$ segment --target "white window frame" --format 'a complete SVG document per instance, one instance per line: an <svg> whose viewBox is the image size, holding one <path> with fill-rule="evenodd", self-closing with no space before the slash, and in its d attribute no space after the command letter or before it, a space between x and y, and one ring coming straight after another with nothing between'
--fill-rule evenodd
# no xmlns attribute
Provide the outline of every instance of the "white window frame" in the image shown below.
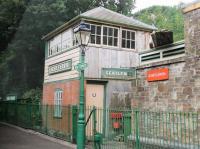
<svg viewBox="0 0 200 149"><path fill-rule="evenodd" d="M63 94L63 90L61 89L56 89L54 93L54 117L61 118L62 116L62 106Z"/></svg>
<svg viewBox="0 0 200 149"><path fill-rule="evenodd" d="M120 47L123 49L127 50L136 50L136 40L137 42L136 38L136 31L128 29L122 28L121 29L121 40L120 38L121 42L119 43L121 43ZM122 38L122 31L126 31L127 33L127 31L134 32L135 34L135 40L132 40L130 37L130 48L126 48L122 47L122 40L125 38ZM134 41L135 41L135 48L133 49L131 47L131 42ZM126 37L125 41L129 40L127 38L127 34L126 32Z"/></svg>
<svg viewBox="0 0 200 149"><path fill-rule="evenodd" d="M70 40L71 46L70 44L62 44L66 42L67 43L67 41L69 41L68 39L72 39L70 38L63 40L63 33L65 32L61 33L58 35L56 36L61 36L60 39L60 41L54 45L54 43L56 39L55 37L49 40L48 43L49 41L48 52L48 57L50 57L58 54L61 53L61 52L66 50L74 46L73 44L72 46L73 42L73 40ZM53 42L53 45L49 44L52 42ZM68 45L65 47L63 47L63 45ZM66 30L67 33L69 30Z"/></svg>
<svg viewBox="0 0 200 149"><path fill-rule="evenodd" d="M103 25L102 26L102 40L101 44L102 46L113 47L114 48L119 47L119 40L120 40L119 36L120 28L111 26ZM113 46L106 44L108 45L103 44L103 37L104 37L103 33L103 29L104 27L111 28L113 29L113 36L108 36L107 34L107 39L109 37L113 37L113 39L116 38L118 39L117 44L117 46L111 45ZM114 29L116 29L118 30L118 34L117 37L114 37ZM108 29L107 32L108 34ZM108 44L108 41L107 42ZM114 41L113 42L114 44Z"/></svg>
<svg viewBox="0 0 200 149"><path fill-rule="evenodd" d="M95 34L93 34L91 33L90 39L88 44L92 45L102 45L102 34L103 36L102 31L102 25L95 24L91 23L87 23L85 24L90 25L90 29L91 29L91 25L95 26ZM96 36L101 36L100 37L100 42L101 43L97 44L96 40ZM95 43L91 43L91 36L94 35L95 37ZM99 35L97 33L97 27L100 27L101 34Z"/></svg>

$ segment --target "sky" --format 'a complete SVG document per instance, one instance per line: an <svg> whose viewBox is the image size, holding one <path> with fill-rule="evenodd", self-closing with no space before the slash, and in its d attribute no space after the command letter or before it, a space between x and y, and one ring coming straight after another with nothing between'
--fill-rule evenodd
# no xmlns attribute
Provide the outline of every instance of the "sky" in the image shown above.
<svg viewBox="0 0 200 149"><path fill-rule="evenodd" d="M178 4L182 2L187 4L188 3L194 2L196 0L136 0L136 8L132 11L135 12L140 11L142 9L155 5L160 5L169 6L173 6Z"/></svg>

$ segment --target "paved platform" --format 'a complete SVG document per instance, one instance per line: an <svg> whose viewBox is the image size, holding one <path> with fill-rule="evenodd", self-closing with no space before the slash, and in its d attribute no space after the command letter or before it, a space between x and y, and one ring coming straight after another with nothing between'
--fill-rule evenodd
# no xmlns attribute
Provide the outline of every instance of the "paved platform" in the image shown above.
<svg viewBox="0 0 200 149"><path fill-rule="evenodd" d="M55 141L51 141L50 139L46 139L46 138L39 135L27 132L5 124L0 123L0 149L73 149L72 147L64 145L65 144L58 143Z"/></svg>

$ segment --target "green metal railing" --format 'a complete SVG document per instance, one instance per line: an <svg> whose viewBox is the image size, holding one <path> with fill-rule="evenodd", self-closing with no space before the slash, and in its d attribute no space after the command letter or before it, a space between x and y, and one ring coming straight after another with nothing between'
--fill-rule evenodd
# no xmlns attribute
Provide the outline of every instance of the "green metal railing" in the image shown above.
<svg viewBox="0 0 200 149"><path fill-rule="evenodd" d="M102 109L91 107L87 107L85 111L86 119L88 121L86 128L87 148L118 149L158 149L175 149L179 148L184 149L196 149L200 148L199 144L200 140L199 134L200 132L200 117L198 112L167 112L161 111L157 112L149 111L141 111L133 109L112 109L110 108ZM35 130L45 134L71 142L76 143L78 107L76 106L62 106L62 112L60 117L54 117L54 110L55 106L45 105L27 104L0 102L0 121L10 123L22 127ZM93 112L90 119L88 118L92 110Z"/></svg>

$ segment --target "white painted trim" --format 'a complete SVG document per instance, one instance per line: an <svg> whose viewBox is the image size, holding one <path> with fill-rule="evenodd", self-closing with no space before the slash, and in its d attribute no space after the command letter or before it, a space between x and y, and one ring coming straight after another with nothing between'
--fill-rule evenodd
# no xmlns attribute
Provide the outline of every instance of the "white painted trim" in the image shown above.
<svg viewBox="0 0 200 149"><path fill-rule="evenodd" d="M101 44L104 46L109 47L119 47L117 48L121 47L119 46L119 41L120 39L119 34L120 28L118 27L109 26L105 25L102 25L102 29L104 27L115 29L119 30L118 31L118 35L117 40L118 38L118 44L117 42L118 45L116 46L112 46L103 44L103 39L102 42ZM114 29L113 31L113 35L112 36L108 36L108 29L107 32L107 38L110 37L114 38L113 39L117 37L114 37ZM102 38L103 36L103 31L102 33Z"/></svg>
<svg viewBox="0 0 200 149"><path fill-rule="evenodd" d="M158 62L169 60L179 58L185 56L185 53L172 56L171 56L164 58L163 56L163 52L176 49L180 48L184 48L184 45L179 45L177 46L171 47L155 51L151 51L143 53L142 52L139 56L140 67L142 65L149 64L153 63ZM146 56L154 54L157 54L155 53L159 53L160 57L160 58L153 60L149 60L144 62L140 61L142 60L142 56Z"/></svg>
<svg viewBox="0 0 200 149"><path fill-rule="evenodd" d="M125 28L123 28L121 29L121 39L120 40L122 40L122 32L124 29L126 31L134 32L135 33L135 40L132 40L130 39L131 41L135 41L135 49L131 49L131 48L123 48L122 45L121 46L122 49L129 49L130 50L136 51L136 47L137 45L136 45L136 42L137 40L136 39L137 36L136 36L136 31L135 30L125 29ZM127 40L127 39L126 39ZM122 43L121 44L122 44ZM145 44L145 43L144 44Z"/></svg>

